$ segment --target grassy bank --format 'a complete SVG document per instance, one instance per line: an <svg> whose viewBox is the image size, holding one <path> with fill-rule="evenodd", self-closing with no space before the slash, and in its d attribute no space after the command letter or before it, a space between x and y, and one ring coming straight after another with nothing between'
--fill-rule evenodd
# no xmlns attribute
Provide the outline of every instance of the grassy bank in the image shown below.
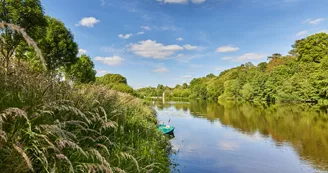
<svg viewBox="0 0 328 173"><path fill-rule="evenodd" d="M169 153L167 149L168 143L167 139L157 131L155 123L156 119L154 111L140 100L130 95L109 90L105 87L98 85L81 85L77 87L71 87L65 82L61 82L53 78L48 78L44 74L17 67L15 72L7 76L1 68L0 75L0 172L169 172L170 161L168 157Z"/></svg>

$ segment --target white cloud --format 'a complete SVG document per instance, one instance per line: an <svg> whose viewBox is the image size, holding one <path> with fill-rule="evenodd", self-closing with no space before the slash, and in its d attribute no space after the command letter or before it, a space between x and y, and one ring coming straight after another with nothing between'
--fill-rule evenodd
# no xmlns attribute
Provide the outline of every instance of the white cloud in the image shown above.
<svg viewBox="0 0 328 173"><path fill-rule="evenodd" d="M79 57L80 55L88 53L87 52L87 50L83 49L79 49L78 52Z"/></svg>
<svg viewBox="0 0 328 173"><path fill-rule="evenodd" d="M303 23L308 23L312 20L311 19L307 19L303 21L301 22Z"/></svg>
<svg viewBox="0 0 328 173"><path fill-rule="evenodd" d="M141 29L147 30L151 30L152 29L148 26L141 26Z"/></svg>
<svg viewBox="0 0 328 173"><path fill-rule="evenodd" d="M136 35L143 35L144 33L142 30L141 32L137 32Z"/></svg>
<svg viewBox="0 0 328 173"><path fill-rule="evenodd" d="M100 22L100 20L95 19L97 18L91 17L85 17L81 19L78 24L75 25L78 26L82 26L89 27L93 27L95 24Z"/></svg>
<svg viewBox="0 0 328 173"><path fill-rule="evenodd" d="M236 62L243 62L255 60L260 60L266 57L264 54L254 53L247 53L240 56L236 57L223 57L219 59L224 60L230 60Z"/></svg>
<svg viewBox="0 0 328 173"><path fill-rule="evenodd" d="M255 60L259 60L265 58L265 55L264 54L252 53L246 53L246 54L236 57L234 61L241 62Z"/></svg>
<svg viewBox="0 0 328 173"><path fill-rule="evenodd" d="M193 2L191 3L199 4L203 3L207 0L190 0Z"/></svg>
<svg viewBox="0 0 328 173"><path fill-rule="evenodd" d="M110 66L117 66L121 64L124 60L124 59L118 56L108 57L100 57L98 56L94 58L95 61L99 61Z"/></svg>
<svg viewBox="0 0 328 173"><path fill-rule="evenodd" d="M223 46L216 49L216 52L224 53L227 52L234 52L240 50L238 49L240 48L236 47L230 45L226 45L228 46Z"/></svg>
<svg viewBox="0 0 328 173"><path fill-rule="evenodd" d="M303 23L305 23L315 25L320 23L325 20L327 19L324 18L320 18L316 19L313 20L311 19L304 20Z"/></svg>
<svg viewBox="0 0 328 173"><path fill-rule="evenodd" d="M307 34L309 32L306 30L302 31L301 31L295 34L297 35L295 36L299 37Z"/></svg>
<svg viewBox="0 0 328 173"><path fill-rule="evenodd" d="M121 48L117 48L113 46L103 46L105 47L101 47L101 50L106 53L110 53L112 55L116 55L118 56L123 55L128 51L126 47Z"/></svg>
<svg viewBox="0 0 328 173"><path fill-rule="evenodd" d="M193 46L189 44L185 45L184 44L184 48L187 50L194 50L198 48L197 46Z"/></svg>
<svg viewBox="0 0 328 173"><path fill-rule="evenodd" d="M165 3L170 4L186 4L190 1L188 0L156 0L156 1ZM196 4L200 4L205 2L207 0L189 0L193 3Z"/></svg>
<svg viewBox="0 0 328 173"><path fill-rule="evenodd" d="M118 36L119 38L124 39L128 39L132 36L134 35L130 33L131 34L124 34L126 35L120 34Z"/></svg>
<svg viewBox="0 0 328 173"><path fill-rule="evenodd" d="M130 50L135 54L146 58L163 59L167 58L172 55L178 51L183 50L183 47L182 47L178 45L166 45L166 46L162 44L152 40L144 40L146 41L141 41L137 44L133 44L130 46Z"/></svg>
<svg viewBox="0 0 328 173"><path fill-rule="evenodd" d="M150 30L152 29L166 31L175 31L179 29L181 29L173 25L164 25L162 26L152 26L152 28L151 28L148 26L142 26L141 28L144 30Z"/></svg>
<svg viewBox="0 0 328 173"><path fill-rule="evenodd" d="M196 54L188 54L190 55L178 54L177 56L173 57L171 57L177 61L184 63L189 63L191 60L204 57L208 56L208 54L203 54L200 53Z"/></svg>
<svg viewBox="0 0 328 173"><path fill-rule="evenodd" d="M234 58L232 57L223 57L219 59L223 60L232 60Z"/></svg>
<svg viewBox="0 0 328 173"><path fill-rule="evenodd" d="M312 21L309 22L309 24L318 24L325 20L326 19L321 18L320 19L316 19Z"/></svg>
<svg viewBox="0 0 328 173"><path fill-rule="evenodd" d="M169 71L167 68L161 67L159 68L157 68L153 70L153 72L158 73L165 73Z"/></svg>
<svg viewBox="0 0 328 173"><path fill-rule="evenodd" d="M184 39L180 37L175 40L179 41L183 41Z"/></svg>
<svg viewBox="0 0 328 173"><path fill-rule="evenodd" d="M172 4L184 4L188 3L188 0L157 0L158 2L162 2Z"/></svg>
<svg viewBox="0 0 328 173"><path fill-rule="evenodd" d="M106 70L95 70L97 71L97 75L103 75L111 72L108 71Z"/></svg>

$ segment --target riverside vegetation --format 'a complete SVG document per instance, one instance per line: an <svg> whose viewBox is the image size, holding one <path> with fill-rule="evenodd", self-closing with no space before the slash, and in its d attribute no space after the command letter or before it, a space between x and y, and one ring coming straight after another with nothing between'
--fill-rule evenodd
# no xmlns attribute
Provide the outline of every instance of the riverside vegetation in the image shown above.
<svg viewBox="0 0 328 173"><path fill-rule="evenodd" d="M242 100L258 102L302 101L317 102L326 105L328 104L328 33L318 33L296 41L288 55L284 56L278 53L268 57L268 62L264 62L260 63L256 66L250 62L224 71L218 75L210 74L205 77L197 78L193 79L189 84L177 85L173 88L161 85L156 88L151 87L138 89L138 93L143 97L162 96L162 92L166 92L166 96L173 98L188 98L204 100Z"/></svg>
<svg viewBox="0 0 328 173"><path fill-rule="evenodd" d="M40 0L1 0L0 6L0 172L169 172L171 163L169 157L170 152L168 139L157 131L155 112L144 102L134 97L161 96L164 91L168 97L219 100L278 101L312 101L327 104L328 92L328 34L324 33L315 34L304 39L296 41L289 55L285 56L274 54L269 57L269 63L264 62L255 66L249 63L224 71L218 76L211 74L205 77L193 79L189 84L178 85L173 88L161 85L156 88L143 88L136 91L129 86L125 77L118 74L108 74L102 77L97 77L92 60L86 55L78 55L78 47L72 34L60 20L45 15Z"/></svg>
<svg viewBox="0 0 328 173"><path fill-rule="evenodd" d="M0 2L0 141L0 172L119 172L169 172L171 164L169 158L170 153L168 139L157 131L155 112L142 101L129 94L118 92L110 89L118 90L133 94L133 90L128 86L125 78L119 75L107 75L101 78L96 78L93 61L86 55L78 56L78 47L71 33L62 22L49 16L45 16L39 0L6 0Z"/></svg>

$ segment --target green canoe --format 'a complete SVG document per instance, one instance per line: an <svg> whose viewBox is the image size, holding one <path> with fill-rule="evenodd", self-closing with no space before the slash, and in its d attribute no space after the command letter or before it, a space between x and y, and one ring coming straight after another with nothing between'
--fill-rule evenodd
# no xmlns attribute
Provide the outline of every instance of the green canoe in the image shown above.
<svg viewBox="0 0 328 173"><path fill-rule="evenodd" d="M158 127L159 131L163 133L164 134L173 135L173 134L175 127L166 125L164 124L159 124Z"/></svg>

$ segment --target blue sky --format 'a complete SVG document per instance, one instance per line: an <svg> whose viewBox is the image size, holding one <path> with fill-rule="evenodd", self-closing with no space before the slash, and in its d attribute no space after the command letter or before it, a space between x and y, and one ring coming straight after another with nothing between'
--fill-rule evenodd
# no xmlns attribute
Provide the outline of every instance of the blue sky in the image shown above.
<svg viewBox="0 0 328 173"><path fill-rule="evenodd" d="M81 53L85 53L91 57L95 64L98 77L108 73L119 73L126 77L129 84L135 88L150 86L155 86L159 83L170 86L190 81L193 77L201 77L211 73L218 74L223 70L248 62L256 64L266 60L266 56L276 53L287 54L295 40L303 38L308 35L318 32L328 32L328 14L327 10L328 0L42 0L46 14L61 20L73 33Z"/></svg>

